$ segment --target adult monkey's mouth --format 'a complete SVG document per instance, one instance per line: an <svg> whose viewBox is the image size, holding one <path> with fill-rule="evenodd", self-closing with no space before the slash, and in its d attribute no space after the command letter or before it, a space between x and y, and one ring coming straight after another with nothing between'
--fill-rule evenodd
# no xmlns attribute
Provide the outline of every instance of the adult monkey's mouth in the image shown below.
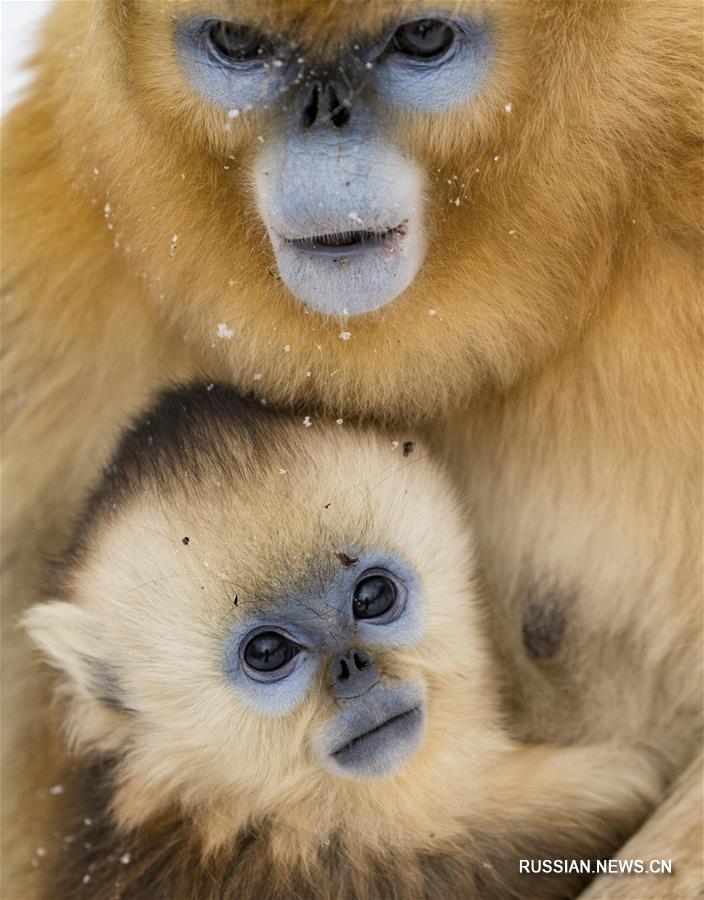
<svg viewBox="0 0 704 900"><path fill-rule="evenodd" d="M400 240L406 233L405 222L385 230L372 230L368 229L350 230L285 240L287 244L296 248L301 251L336 257L358 253L376 249L393 250Z"/></svg>
<svg viewBox="0 0 704 900"><path fill-rule="evenodd" d="M338 328L337 317L370 314L394 300L412 284L424 260L428 242L424 211L425 175L419 165L374 133L362 130L363 141L346 127L330 131L325 128L304 129L291 138L292 143L269 141L254 167L258 207L272 246L281 281L290 294L309 309L335 318L330 329ZM363 107L354 111L361 125L367 120Z"/></svg>

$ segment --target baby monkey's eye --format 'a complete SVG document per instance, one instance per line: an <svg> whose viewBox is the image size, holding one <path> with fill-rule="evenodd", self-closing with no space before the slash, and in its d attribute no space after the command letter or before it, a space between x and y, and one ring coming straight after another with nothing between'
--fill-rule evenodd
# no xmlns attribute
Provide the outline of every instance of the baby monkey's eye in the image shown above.
<svg viewBox="0 0 704 900"><path fill-rule="evenodd" d="M391 40L391 49L416 59L427 60L441 56L449 49L455 38L455 33L453 29L447 22L440 19L425 18L406 23L398 27Z"/></svg>
<svg viewBox="0 0 704 900"><path fill-rule="evenodd" d="M384 621L391 621L397 610L398 591L395 583L388 575L381 573L373 573L362 578L355 587L353 595L353 613L355 618L366 620L383 618Z"/></svg>
<svg viewBox="0 0 704 900"><path fill-rule="evenodd" d="M226 21L218 20L209 23L206 29L207 38L212 48L218 56L230 61L239 62L246 62L259 59L264 56L269 55L272 49L271 44L257 32L248 26L238 25Z"/></svg>
<svg viewBox="0 0 704 900"><path fill-rule="evenodd" d="M264 631L256 634L247 641L242 652L242 657L247 667L257 673L270 673L277 672L287 665L300 652L301 647L283 634L275 631Z"/></svg>

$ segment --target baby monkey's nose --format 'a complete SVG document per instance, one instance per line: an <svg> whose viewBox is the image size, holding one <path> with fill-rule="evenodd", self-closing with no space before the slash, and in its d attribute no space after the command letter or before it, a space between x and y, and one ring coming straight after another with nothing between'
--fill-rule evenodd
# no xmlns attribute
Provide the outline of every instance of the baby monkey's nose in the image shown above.
<svg viewBox="0 0 704 900"><path fill-rule="evenodd" d="M352 649L347 653L339 656L332 661L331 671L333 682L337 696L341 699L350 699L362 694L378 681L379 676L370 655L366 651L358 649Z"/></svg>

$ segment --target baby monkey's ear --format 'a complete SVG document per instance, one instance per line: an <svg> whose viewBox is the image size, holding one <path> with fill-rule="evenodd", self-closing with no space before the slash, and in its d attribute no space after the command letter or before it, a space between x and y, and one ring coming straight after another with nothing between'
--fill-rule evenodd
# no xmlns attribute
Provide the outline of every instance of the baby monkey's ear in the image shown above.
<svg viewBox="0 0 704 900"><path fill-rule="evenodd" d="M94 614L77 604L59 601L53 601L33 606L23 617L22 624L35 644L42 650L48 663L61 673L59 694L68 701L68 724L72 739L78 743L87 743L102 749L115 749L123 738L120 722L124 724L129 711L121 695L118 675L111 663L105 640L105 624L100 622Z"/></svg>
<svg viewBox="0 0 704 900"><path fill-rule="evenodd" d="M78 605L66 602L54 601L35 605L24 615L22 623L33 641L44 653L50 665L64 673L73 688L79 691L89 691L95 683L95 672L99 665L100 653L96 623L88 612Z"/></svg>

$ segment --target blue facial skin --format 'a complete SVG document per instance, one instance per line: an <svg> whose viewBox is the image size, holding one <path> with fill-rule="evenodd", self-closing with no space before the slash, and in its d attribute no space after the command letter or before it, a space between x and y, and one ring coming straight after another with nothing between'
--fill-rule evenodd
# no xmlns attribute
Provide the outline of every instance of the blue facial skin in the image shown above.
<svg viewBox="0 0 704 900"><path fill-rule="evenodd" d="M447 22L455 31L455 39L445 54L436 58L423 60L415 59L396 51L387 49L397 23L391 26L368 59L374 67L374 85L377 96L388 105L401 109L430 113L450 110L466 103L477 93L484 83L492 61L492 44L488 28L464 17L454 17L442 12L425 11L406 21L413 21L430 18Z"/></svg>
<svg viewBox="0 0 704 900"><path fill-rule="evenodd" d="M273 60L266 59L237 62L223 59L212 52L207 40L207 27L212 20L202 17L179 21L176 39L179 59L189 82L210 103L228 110L259 106L271 101L287 90L287 77L280 69L272 65Z"/></svg>
<svg viewBox="0 0 704 900"><path fill-rule="evenodd" d="M296 595L272 602L267 611L241 619L226 639L223 658L224 674L239 700L263 716L284 716L303 701L323 666L329 675L331 699L337 706L318 739L317 753L324 768L345 778L379 777L393 771L415 752L422 739L424 722L424 692L421 684L390 679L375 663L374 648L411 646L421 639L424 625L424 600L417 579L406 562L382 555L363 554L350 549L345 552L358 560L353 566L342 566L321 585L317 578ZM243 650L253 635L270 630L285 634L302 648L289 664L282 667L280 678L276 672L263 676L247 667ZM390 613L375 620L355 618L353 602L355 587L364 576L389 573L397 587L397 602ZM334 673L340 657L345 658L355 648L364 648L365 672L355 673L343 683L337 684ZM359 692L351 678L359 676Z"/></svg>
<svg viewBox="0 0 704 900"><path fill-rule="evenodd" d="M422 685L411 682L388 684L380 682L365 695L363 701L354 703L347 702L329 720L321 740L320 755L324 767L333 774L343 778L356 779L380 778L392 774L416 752L423 740L425 721L425 697Z"/></svg>
<svg viewBox="0 0 704 900"><path fill-rule="evenodd" d="M468 19L426 9L405 20L392 22L370 45L343 54L333 65L316 66L315 59L301 63L298 49L271 35L271 55L245 62L226 61L214 55L207 42L207 18L184 19L177 27L177 52L188 81L207 101L225 110L270 109L275 112L273 131L268 132L254 171L260 210L274 250L281 278L297 299L325 315L343 316L369 313L394 299L412 283L425 257L426 245L423 204L424 176L414 162L398 150L384 127L388 111L442 112L466 104L482 86L492 61L492 45L488 28ZM399 25L426 18L445 21L455 34L451 46L438 58L415 59L394 49L392 38ZM340 106L333 108L321 92L312 117L311 88L321 78L323 85L334 84ZM336 118L332 110L344 108L344 117Z"/></svg>
<svg viewBox="0 0 704 900"><path fill-rule="evenodd" d="M336 130L323 125L306 130L291 128L288 136L265 146L255 169L260 209L277 259L280 275L293 294L308 306L329 315L354 315L370 311L392 300L412 282L424 257L422 175L414 164L374 130L373 115L359 106L354 111L356 125L342 140ZM363 230L377 235L364 242L345 244L348 235ZM338 234L341 245L327 246L315 237Z"/></svg>
<svg viewBox="0 0 704 900"><path fill-rule="evenodd" d="M491 64L493 51L489 29L470 19L425 9L403 23L429 18L448 22L455 32L455 40L446 53L436 58L421 60L411 58L388 47L399 21L390 25L372 46L356 54L351 62L341 58L339 66L353 70L364 64L374 93L388 104L400 109L430 112L448 110L466 103L476 94L485 80ZM305 71L294 48L288 47L280 40L275 57L251 61L234 62L218 58L207 45L206 30L211 19L200 16L178 22L177 40L178 56L190 83L209 103L229 109L264 103L288 92L296 84L305 83Z"/></svg>

